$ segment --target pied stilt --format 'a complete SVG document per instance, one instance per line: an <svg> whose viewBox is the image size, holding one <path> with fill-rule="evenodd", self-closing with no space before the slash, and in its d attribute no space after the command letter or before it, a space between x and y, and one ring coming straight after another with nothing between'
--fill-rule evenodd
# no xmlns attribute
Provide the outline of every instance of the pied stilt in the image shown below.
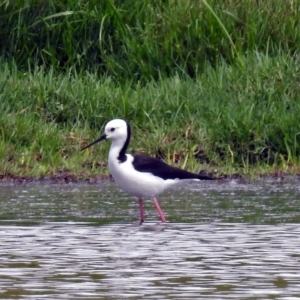
<svg viewBox="0 0 300 300"><path fill-rule="evenodd" d="M212 180L216 178L206 175L195 174L169 165L158 159L144 155L137 155L125 154L130 141L131 133L131 129L129 123L121 119L114 119L107 123L104 134L96 140L80 150L83 150L103 140L108 139L112 139L112 144L109 151L108 162L109 169L114 180L121 189L128 194L137 198L140 212L140 224L144 223L144 217L143 198L148 197L152 198L155 206L162 222L166 222L166 219L161 209L156 197L168 189L175 186L188 181Z"/></svg>

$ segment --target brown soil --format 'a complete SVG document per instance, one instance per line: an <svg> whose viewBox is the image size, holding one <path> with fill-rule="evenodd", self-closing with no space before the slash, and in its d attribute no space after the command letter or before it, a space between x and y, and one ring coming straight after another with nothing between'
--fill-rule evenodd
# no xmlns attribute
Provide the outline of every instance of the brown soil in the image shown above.
<svg viewBox="0 0 300 300"><path fill-rule="evenodd" d="M111 180L111 177L107 175L96 175L88 177L76 176L70 172L66 171L61 171L54 174L49 175L40 177L22 176L18 176L10 174L0 174L0 183L20 184L24 184L34 182L38 183L57 184L81 183L97 183L101 182L105 180Z"/></svg>
<svg viewBox="0 0 300 300"><path fill-rule="evenodd" d="M73 174L69 171L59 171L54 174L44 176L40 177L24 176L18 176L11 174L0 174L0 184L14 184L18 185L21 184L34 183L57 184L84 183L95 184L105 181L109 181L113 180L111 176L102 174L98 175L86 176L80 175L78 176ZM293 177L298 180L300 180L300 174L292 175L285 173L281 171L276 171L270 174L262 174L257 177L262 178L273 178L279 181L287 180ZM218 176L218 179L223 180L221 179L228 180L234 179L238 182L243 183L247 182L247 178L238 173L236 174L230 174L232 175L223 174ZM209 174L204 171L203 173Z"/></svg>

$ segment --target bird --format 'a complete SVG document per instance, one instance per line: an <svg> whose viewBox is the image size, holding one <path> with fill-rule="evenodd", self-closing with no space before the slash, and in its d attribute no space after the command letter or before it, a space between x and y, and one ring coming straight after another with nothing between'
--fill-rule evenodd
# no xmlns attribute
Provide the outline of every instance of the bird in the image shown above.
<svg viewBox="0 0 300 300"><path fill-rule="evenodd" d="M166 219L157 199L157 196L169 189L189 181L212 180L217 179L212 176L192 173L182 169L169 165L161 160L150 156L138 154L127 154L126 151L130 142L131 136L131 128L129 123L122 119L113 119L106 124L104 134L80 150L84 150L101 141L108 139L112 141L108 157L108 166L111 174L116 184L127 194L134 197L138 200L140 225L144 224L144 213L143 200L146 198L152 198L153 202L162 223L166 223Z"/></svg>

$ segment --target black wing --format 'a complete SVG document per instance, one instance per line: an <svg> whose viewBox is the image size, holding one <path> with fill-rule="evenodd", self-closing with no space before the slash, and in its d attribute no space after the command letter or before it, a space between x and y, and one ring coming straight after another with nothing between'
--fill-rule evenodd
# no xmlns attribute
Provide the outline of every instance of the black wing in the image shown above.
<svg viewBox="0 0 300 300"><path fill-rule="evenodd" d="M216 178L206 175L195 174L176 167L170 166L164 162L158 159L149 156L143 155L133 155L134 159L132 163L135 169L140 172L146 172L151 173L156 176L163 178L164 180L171 179L192 179L209 180L213 180Z"/></svg>

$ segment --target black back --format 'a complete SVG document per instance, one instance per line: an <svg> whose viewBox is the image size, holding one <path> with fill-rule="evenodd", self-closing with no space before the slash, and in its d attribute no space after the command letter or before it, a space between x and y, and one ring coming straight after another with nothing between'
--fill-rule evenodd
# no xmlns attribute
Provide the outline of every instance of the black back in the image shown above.
<svg viewBox="0 0 300 300"><path fill-rule="evenodd" d="M158 159L149 156L143 155L133 155L134 159L132 164L137 171L142 172L146 172L151 173L156 176L163 178L164 180L171 179L192 179L209 180L213 180L216 178L206 175L195 174L176 167L170 166L164 162Z"/></svg>

